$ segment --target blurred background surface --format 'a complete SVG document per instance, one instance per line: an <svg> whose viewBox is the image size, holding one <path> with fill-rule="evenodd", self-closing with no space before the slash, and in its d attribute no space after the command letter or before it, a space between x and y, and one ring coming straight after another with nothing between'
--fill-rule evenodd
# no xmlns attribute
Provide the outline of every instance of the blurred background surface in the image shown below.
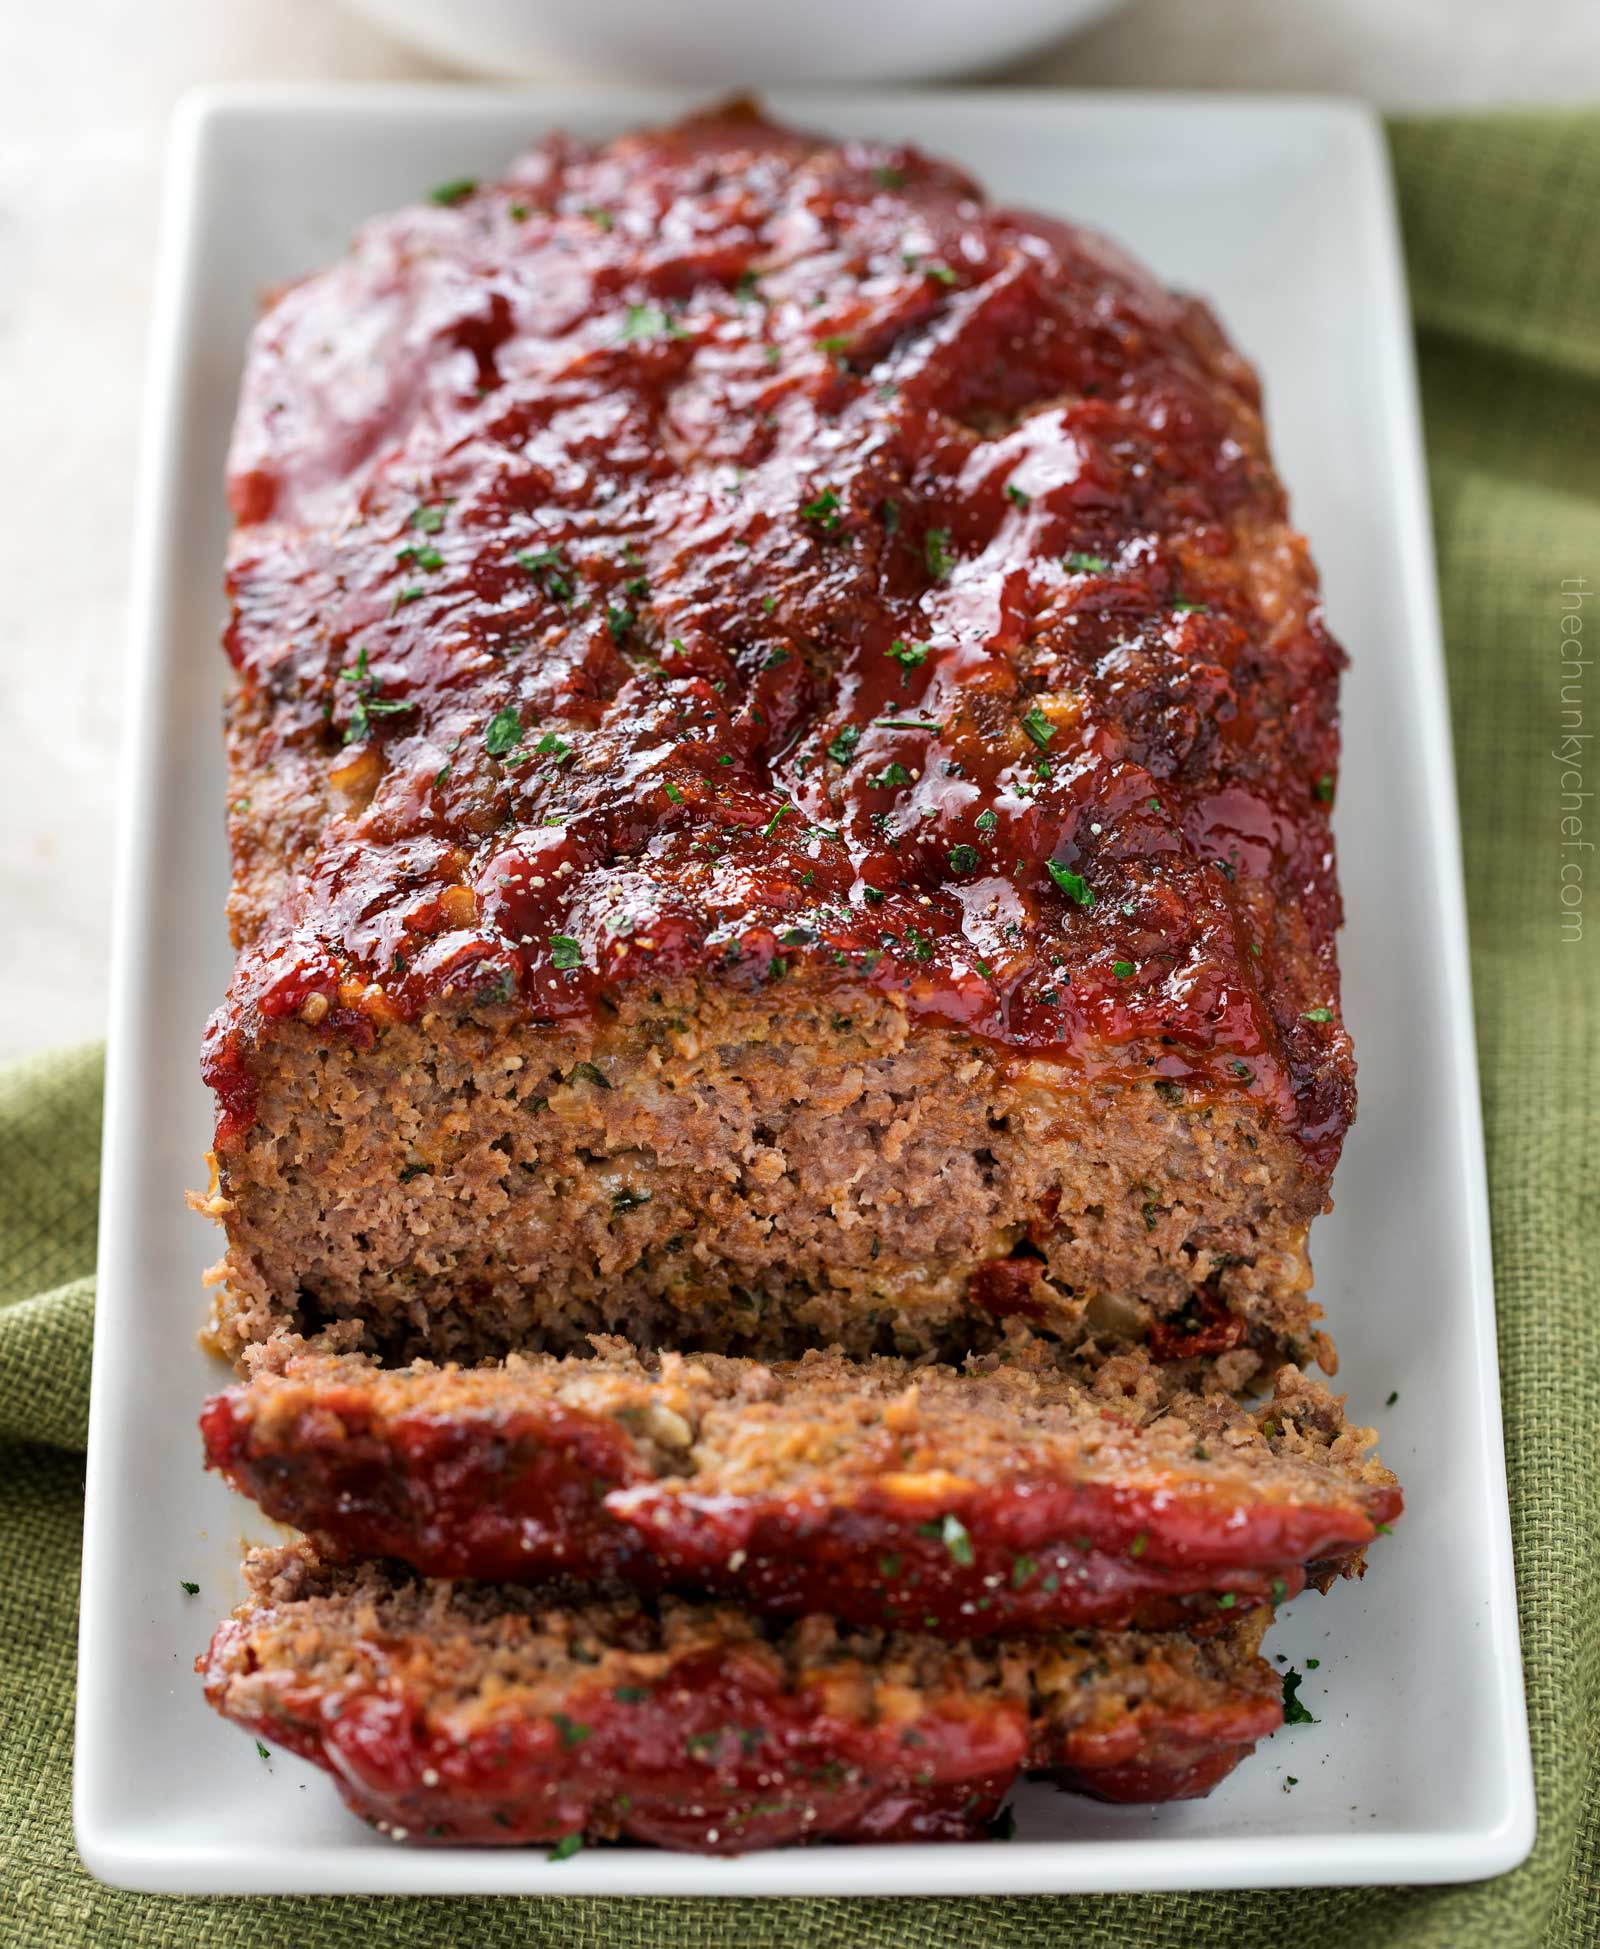
<svg viewBox="0 0 1600 1949"><path fill-rule="evenodd" d="M0 668L0 801L6 806L0 882L0 1058L102 1031L107 981L110 840L115 813L134 476L165 124L177 97L196 83L283 80L418 80L458 78L456 70L410 49L335 0L72 0L50 7L0 0ZM985 79L1096 87L1275 89L1353 93L1398 110L1583 99L1600 91L1596 0L1321 0L1130 0L1094 25Z"/></svg>

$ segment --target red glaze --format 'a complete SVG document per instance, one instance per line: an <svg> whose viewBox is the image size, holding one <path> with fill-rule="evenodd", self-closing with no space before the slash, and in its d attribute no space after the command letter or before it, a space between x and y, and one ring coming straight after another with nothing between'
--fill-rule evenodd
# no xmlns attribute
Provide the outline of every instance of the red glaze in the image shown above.
<svg viewBox="0 0 1600 1949"><path fill-rule="evenodd" d="M1364 1489L1335 1504L1247 1499L1202 1480L1176 1476L1147 1487L1019 1474L1002 1484L919 1503L864 1483L850 1497L702 1496L649 1476L614 1423L568 1408L486 1417L403 1416L374 1434L361 1390L330 1389L270 1446L254 1441L245 1389L216 1396L201 1416L208 1462L277 1520L296 1524L340 1558L393 1556L428 1574L533 1582L557 1573L712 1589L773 1613L828 1612L851 1624L893 1626L959 1636L1082 1625L1167 1627L1214 1615L1218 1596L1232 1599L1224 1608L1284 1600L1304 1587L1306 1565L1336 1561L1363 1547L1402 1507L1398 1489Z"/></svg>
<svg viewBox="0 0 1600 1949"><path fill-rule="evenodd" d="M1204 1796L1250 1752L1259 1739L1273 1733L1282 1722L1281 1703L1271 1697L1241 1697L1219 1706L1178 1710L1148 1707L1138 1716L1129 1716L1107 1731L1076 1727L1063 1735L1046 1723L1037 1728L1029 1761L1033 1769L1048 1771L1064 1786L1106 1800L1125 1803L1159 1803Z"/></svg>
<svg viewBox="0 0 1600 1949"><path fill-rule="evenodd" d="M1304 1589L1307 1565L1345 1558L1373 1539L1376 1523L1398 1512L1399 1492L1368 1491L1366 1506L1235 1501L1200 1483L1137 1487L1018 1476L1004 1483L921 1506L869 1488L848 1508L822 1499L712 1498L676 1491L670 1482L645 1484L607 1496L607 1509L637 1528L668 1574L775 1612L825 1610L851 1623L882 1624L952 1636L1046 1630L1071 1625L1173 1627L1224 1609L1281 1601Z"/></svg>
<svg viewBox="0 0 1600 1949"><path fill-rule="evenodd" d="M830 148L732 112L594 151L558 140L451 207L419 206L368 227L350 260L280 296L254 335L233 448L230 652L258 721L247 758L329 813L290 890L246 949L207 1048L224 1149L254 1116L249 1052L265 1025L318 997L322 1035L360 1040L434 1005L550 1024L584 1017L607 991L705 972L752 988L802 970L893 990L915 1016L1078 1068L1254 1096L1330 1170L1354 1102L1332 944L1339 911L1325 801L1337 766L1336 648L1259 437L1256 385L1198 304L1171 296L1104 242L1059 222L990 207L964 176L909 149Z"/></svg>
<svg viewBox="0 0 1600 1949"><path fill-rule="evenodd" d="M400 1684L379 1687L363 1680L336 1689L290 1671L274 1673L270 1703L234 1721L332 1772L351 1810L408 1841L529 1844L593 1830L677 1849L729 1854L812 1839L971 1839L981 1834L1017 1775L1028 1739L1020 1703L946 1696L905 1724L864 1724L835 1715L820 1688L787 1689L769 1661L723 1651L678 1659L653 1686L564 1696L563 1719L513 1708L479 1722L463 1734L433 1726ZM223 1709L230 1644L243 1627L229 1620L197 1663L213 1703Z"/></svg>
<svg viewBox="0 0 1600 1949"><path fill-rule="evenodd" d="M653 1581L650 1556L603 1509L608 1490L646 1478L625 1435L614 1423L554 1403L487 1421L419 1414L373 1426L370 1401L359 1388L327 1388L282 1446L257 1442L241 1389L208 1400L200 1419L207 1463L275 1518L321 1538L329 1554L343 1560L395 1557L436 1576L538 1582L564 1574L584 1580L622 1579L637 1584Z"/></svg>

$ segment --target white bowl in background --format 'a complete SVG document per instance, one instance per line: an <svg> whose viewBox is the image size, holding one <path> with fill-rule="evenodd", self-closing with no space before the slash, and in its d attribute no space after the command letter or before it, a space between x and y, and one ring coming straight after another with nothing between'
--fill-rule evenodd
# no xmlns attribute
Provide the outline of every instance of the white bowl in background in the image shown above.
<svg viewBox="0 0 1600 1949"><path fill-rule="evenodd" d="M803 4L731 0L471 0L348 0L369 21L436 59L467 71L518 78L557 67L712 88L925 79L994 68L1099 20L1123 0L871 0L803 0Z"/></svg>

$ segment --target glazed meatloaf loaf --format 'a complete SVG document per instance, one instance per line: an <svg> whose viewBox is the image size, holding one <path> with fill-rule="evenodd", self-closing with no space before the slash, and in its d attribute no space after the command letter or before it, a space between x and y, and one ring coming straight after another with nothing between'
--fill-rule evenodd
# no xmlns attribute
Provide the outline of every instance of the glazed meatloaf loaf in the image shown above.
<svg viewBox="0 0 1600 1949"><path fill-rule="evenodd" d="M963 1354L1017 1314L1075 1347L1149 1339L1163 1358L1226 1350L1332 1365L1309 1298L1306 1245L1353 1109L1352 1056L1339 1016L1331 832L1339 654L1265 444L1256 380L1207 313L1086 232L991 205L964 175L911 149L824 143L737 107L597 148L551 141L492 184L458 185L364 230L344 262L277 295L253 336L231 459L231 916L239 960L205 1054L218 1109L211 1209L227 1227L216 1336L230 1353L287 1328L332 1349L476 1361L517 1348L581 1349L589 1333L770 1358L804 1347Z"/></svg>
<svg viewBox="0 0 1600 1949"><path fill-rule="evenodd" d="M617 1345L595 1360L513 1357L503 1368L376 1368L359 1356L297 1356L210 1401L201 1419L209 1462L274 1518L297 1525L337 1558L397 1558L430 1575L532 1581L560 1578L718 1592L766 1613L828 1612L846 1623L963 1637L1084 1625L1203 1628L1237 1607L1285 1600L1314 1578L1360 1570L1364 1548L1401 1506L1393 1476L1370 1457L1371 1431L1345 1427L1339 1401L1287 1368L1271 1400L1250 1413L1225 1393L1162 1388L1163 1370L1131 1354L1082 1375L1035 1360L957 1371L882 1357L860 1365L829 1354L777 1366L717 1357L641 1359Z"/></svg>
<svg viewBox="0 0 1600 1949"><path fill-rule="evenodd" d="M671 1599L571 1603L517 1587L424 1582L378 1567L331 1569L304 1546L255 1553L246 1568L253 1592L197 1662L213 1706L262 1738L327 1768L351 1808L399 1841L547 1842L565 1854L587 1840L617 1838L723 1853L808 1839L896 1840L977 1838L1024 1768L1111 1800L1172 1800L1205 1792L1282 1719L1279 1678L1256 1652L1269 1612L1245 1613L1209 1639L1073 1632L1014 1644L955 1644L909 1634L848 1633L819 1615L785 1627L763 1627L737 1608Z"/></svg>

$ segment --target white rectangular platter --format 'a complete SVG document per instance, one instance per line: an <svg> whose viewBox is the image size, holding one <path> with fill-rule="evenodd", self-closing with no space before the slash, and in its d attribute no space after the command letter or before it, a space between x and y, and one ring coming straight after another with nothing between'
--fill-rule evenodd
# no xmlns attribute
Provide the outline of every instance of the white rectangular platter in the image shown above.
<svg viewBox="0 0 1600 1949"><path fill-rule="evenodd" d="M328 89L225 92L190 101L175 126L153 345L124 763L77 1726L76 1820L82 1858L104 1880L158 1891L857 1894L1003 1893L1472 1879L1510 1867L1531 1847L1533 1807L1502 1457L1489 1245L1450 744L1403 273L1381 132L1368 110L1327 101L982 91L774 97L777 113L837 133L915 139L966 164L1000 197L1103 227L1173 282L1205 294L1264 377L1276 454L1324 574L1331 621L1354 659L1345 694L1346 757L1337 820L1348 921L1343 947L1347 1012L1361 1061L1361 1112L1337 1178L1338 1211L1315 1234L1320 1292L1342 1351L1353 1416L1376 1421L1409 1500L1398 1537L1378 1544L1366 1582L1294 1604L1268 1643L1301 1669L1315 1724L1285 1728L1205 1801L1158 1809L1112 1808L1032 1785L1019 1796L1016 1839L968 1845L840 1847L712 1860L640 1849L590 1849L557 1863L538 1850L402 1850L359 1824L312 1769L256 1746L209 1713L190 1667L215 1621L237 1601L241 1534L268 1527L201 1468L196 1410L225 1374L197 1348L202 1271L219 1245L182 1196L203 1178L212 1112L196 1068L201 1028L229 976L219 723L223 460L245 340L263 291L338 256L356 223L460 175L489 174L553 125L599 136L676 111L681 101L636 92Z"/></svg>

